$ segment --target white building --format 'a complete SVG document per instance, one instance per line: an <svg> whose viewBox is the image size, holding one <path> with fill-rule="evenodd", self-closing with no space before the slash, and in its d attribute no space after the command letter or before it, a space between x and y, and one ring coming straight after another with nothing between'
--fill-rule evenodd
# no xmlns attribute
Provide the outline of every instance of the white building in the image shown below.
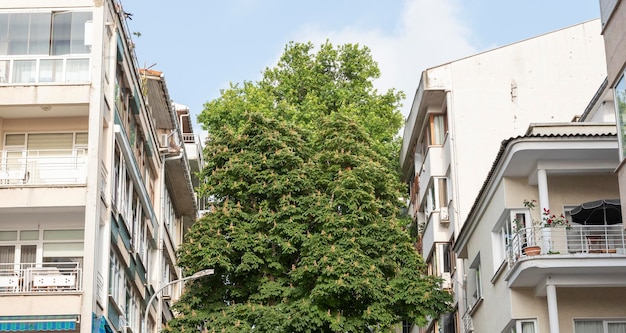
<svg viewBox="0 0 626 333"><path fill-rule="evenodd" d="M201 146L191 127L188 109L173 106L162 73L138 69L122 5L118 1L64 0L51 1L5 0L0 3L0 331L8 331L139 332L149 298L164 284L182 278L180 269L175 266L175 251L185 231L195 220L199 207L193 189L192 170L200 170L202 162ZM148 309L147 332L153 331L170 317L169 302L179 296L181 285L164 291Z"/></svg>
<svg viewBox="0 0 626 333"><path fill-rule="evenodd" d="M600 32L600 20L594 20L474 55L425 70L422 74L405 127L400 161L404 179L410 186L410 212L418 229L420 249L429 266L430 273L444 278L444 288L450 289L456 296L461 295L465 272L463 261L455 259L452 249L463 223L468 215L498 152L502 140L525 133L532 122L568 122L583 112L606 77L606 70L603 41ZM461 326L459 312L469 306L462 297L456 297L456 312L434 320L424 331L435 332L439 329L444 332L460 331Z"/></svg>

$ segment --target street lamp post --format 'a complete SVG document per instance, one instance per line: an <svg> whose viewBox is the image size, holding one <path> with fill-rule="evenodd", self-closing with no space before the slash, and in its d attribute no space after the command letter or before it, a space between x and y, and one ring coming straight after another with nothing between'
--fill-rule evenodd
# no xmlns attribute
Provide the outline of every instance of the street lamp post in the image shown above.
<svg viewBox="0 0 626 333"><path fill-rule="evenodd" d="M142 333L146 333L147 329L146 328L149 311L151 304L159 293L164 289L169 286L176 283L185 281L199 278L205 276L214 274L214 269L204 269L206 270L199 271L190 276L186 277L176 280L168 282L155 292L148 301L146 305L144 316L141 325Z"/></svg>

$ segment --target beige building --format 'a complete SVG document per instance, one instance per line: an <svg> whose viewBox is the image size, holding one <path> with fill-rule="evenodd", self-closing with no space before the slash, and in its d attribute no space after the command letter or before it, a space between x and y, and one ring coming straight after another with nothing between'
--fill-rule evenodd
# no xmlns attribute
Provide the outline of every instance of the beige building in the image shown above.
<svg viewBox="0 0 626 333"><path fill-rule="evenodd" d="M443 277L443 287L455 294L455 312L433 319L428 327L412 330L427 332L466 332L470 326L461 317L473 303L464 297L465 277L470 268L465 260L457 259L453 250L459 233L490 170L503 140L526 133L529 125L536 122L569 122L586 109L606 77L606 65L603 40L600 34L600 20L594 20L474 55L425 70L422 74L405 127L400 162L404 179L410 187L409 213L413 216L419 247L428 265L430 274Z"/></svg>
<svg viewBox="0 0 626 333"><path fill-rule="evenodd" d="M172 316L169 305L180 294L181 286L176 284L166 289L149 306L145 302L163 286L182 277L176 265L175 251L185 231L195 220L200 207L194 193L193 171L203 167L200 140L193 132L188 108L172 103L162 72L138 70L124 10L120 1L62 0L53 1L5 0L0 2L0 331L141 332L151 332ZM147 311L147 325L141 325Z"/></svg>
<svg viewBox="0 0 626 333"><path fill-rule="evenodd" d="M616 197L619 193L615 168L619 164L614 123L577 122L565 123L533 124L525 134L503 141L492 168L456 240L455 250L467 267L460 296L467 300L467 306L462 315L464 324L462 332L519 332L530 333L543 332L606 333L626 330L626 309L623 305L626 294L626 240Z"/></svg>

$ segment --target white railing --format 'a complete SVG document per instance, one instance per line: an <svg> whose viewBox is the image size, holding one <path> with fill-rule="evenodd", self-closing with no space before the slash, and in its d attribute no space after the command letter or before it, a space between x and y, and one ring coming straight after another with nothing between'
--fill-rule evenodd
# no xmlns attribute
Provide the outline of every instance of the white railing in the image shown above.
<svg viewBox="0 0 626 333"><path fill-rule="evenodd" d="M466 310L462 317L463 329L464 332L468 333L470 332L474 332L473 321L469 310Z"/></svg>
<svg viewBox="0 0 626 333"><path fill-rule="evenodd" d="M22 155L17 156L15 152L3 151L0 160L0 186L7 185L39 185L62 184L85 184L87 176L87 149L74 149L72 150L30 150L18 153Z"/></svg>
<svg viewBox="0 0 626 333"><path fill-rule="evenodd" d="M82 269L77 262L54 262L56 263L24 264L0 264L0 294L15 293L46 292L73 292L82 291Z"/></svg>
<svg viewBox="0 0 626 333"><path fill-rule="evenodd" d="M37 57L29 55L27 56L13 56L9 57L3 56L0 60L0 84L39 84L62 83L88 83L90 79L89 66L89 58L84 56L66 57L59 57L43 56Z"/></svg>
<svg viewBox="0 0 626 333"><path fill-rule="evenodd" d="M614 225L573 225L569 228L561 227L544 228L546 227L524 228L513 235L506 249L509 263L513 264L519 260L537 255L617 255L626 255L626 239L624 229L621 223ZM530 252L532 246L536 246L537 252Z"/></svg>

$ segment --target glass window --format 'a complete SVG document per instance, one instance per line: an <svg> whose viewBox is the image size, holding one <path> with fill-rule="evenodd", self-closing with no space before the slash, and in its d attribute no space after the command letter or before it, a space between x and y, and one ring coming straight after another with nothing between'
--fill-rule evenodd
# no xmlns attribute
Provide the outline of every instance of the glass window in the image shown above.
<svg viewBox="0 0 626 333"><path fill-rule="evenodd" d="M38 240L39 238L39 231L37 230L33 230L31 231L20 231L20 240Z"/></svg>
<svg viewBox="0 0 626 333"><path fill-rule="evenodd" d="M78 240L82 241L84 237L84 230L48 230L44 231L43 240Z"/></svg>
<svg viewBox="0 0 626 333"><path fill-rule="evenodd" d="M29 22L30 14L24 13L16 13L10 14L9 23L9 33L8 31L10 37L8 47L8 55L20 55L27 54L28 48L28 40Z"/></svg>
<svg viewBox="0 0 626 333"><path fill-rule="evenodd" d="M9 36L9 14L0 14L0 55L7 55L8 50Z"/></svg>
<svg viewBox="0 0 626 333"><path fill-rule="evenodd" d="M623 75L615 88L616 119L617 121L617 126L620 150L620 159L624 159L626 156L626 80Z"/></svg>
<svg viewBox="0 0 626 333"><path fill-rule="evenodd" d="M50 34L50 23L51 13L32 13L30 16L30 21L28 47L28 54L49 54Z"/></svg>
<svg viewBox="0 0 626 333"><path fill-rule="evenodd" d="M0 241L13 241L17 240L17 231L0 231Z"/></svg>
<svg viewBox="0 0 626 333"><path fill-rule="evenodd" d="M89 59L68 59L67 62L66 77L65 82L85 82L89 81Z"/></svg>
<svg viewBox="0 0 626 333"><path fill-rule="evenodd" d="M477 255L470 266L470 274L468 274L468 292L470 295L471 304L476 304L482 297L482 292L481 269L481 264L480 255Z"/></svg>
<svg viewBox="0 0 626 333"><path fill-rule="evenodd" d="M536 327L536 321L534 320L519 320L514 323L516 324L512 326L510 332L513 333L533 333L537 332Z"/></svg>
<svg viewBox="0 0 626 333"><path fill-rule="evenodd" d="M12 82L17 83L34 83L36 79L36 60L15 60L13 63L13 71Z"/></svg>
<svg viewBox="0 0 626 333"><path fill-rule="evenodd" d="M452 312L454 313L450 313L444 314L443 319L443 333L455 333L457 332L456 327L457 325L456 312Z"/></svg>
<svg viewBox="0 0 626 333"><path fill-rule="evenodd" d="M574 333L622 333L626 332L626 321L622 320L574 320Z"/></svg>
<svg viewBox="0 0 626 333"><path fill-rule="evenodd" d="M43 59L40 61L39 76L39 82L61 82L63 77L63 59Z"/></svg>
<svg viewBox="0 0 626 333"><path fill-rule="evenodd" d="M52 26L53 28L51 45L52 43L51 55L73 54L86 54L90 53L89 47L85 43L85 24L92 19L92 14L89 12L59 12L53 13L52 20Z"/></svg>
<svg viewBox="0 0 626 333"><path fill-rule="evenodd" d="M448 203L448 197L447 178L443 177L435 177L429 186L426 192L426 200L425 204L424 211L427 216L433 211L441 208L442 207L447 207Z"/></svg>
<svg viewBox="0 0 626 333"><path fill-rule="evenodd" d="M440 114L436 115L431 115L430 126L430 145L443 145L445 140L445 136L447 132L447 123L445 114Z"/></svg>

